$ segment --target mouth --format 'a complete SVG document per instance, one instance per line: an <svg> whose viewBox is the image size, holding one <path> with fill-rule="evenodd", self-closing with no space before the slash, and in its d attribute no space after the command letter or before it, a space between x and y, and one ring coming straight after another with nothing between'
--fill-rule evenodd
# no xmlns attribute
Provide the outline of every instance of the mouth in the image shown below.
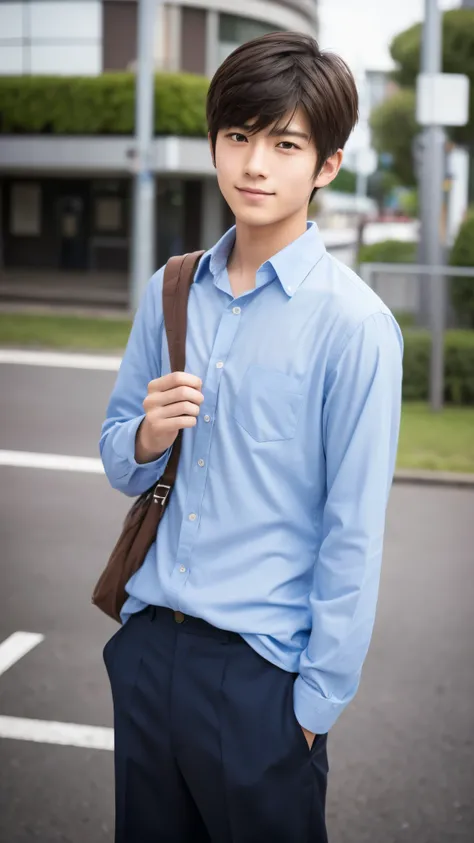
<svg viewBox="0 0 474 843"><path fill-rule="evenodd" d="M275 194L256 189L248 188L242 188L236 187L239 192L249 196L271 196Z"/></svg>

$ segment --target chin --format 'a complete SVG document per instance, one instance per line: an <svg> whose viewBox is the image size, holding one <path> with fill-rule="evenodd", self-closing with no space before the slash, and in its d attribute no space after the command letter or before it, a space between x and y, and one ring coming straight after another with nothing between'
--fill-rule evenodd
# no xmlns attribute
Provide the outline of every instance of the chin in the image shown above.
<svg viewBox="0 0 474 843"><path fill-rule="evenodd" d="M261 209L247 210L249 209L234 208L236 209L232 209L237 222L254 227L271 225L279 221L280 217L274 213L269 213Z"/></svg>

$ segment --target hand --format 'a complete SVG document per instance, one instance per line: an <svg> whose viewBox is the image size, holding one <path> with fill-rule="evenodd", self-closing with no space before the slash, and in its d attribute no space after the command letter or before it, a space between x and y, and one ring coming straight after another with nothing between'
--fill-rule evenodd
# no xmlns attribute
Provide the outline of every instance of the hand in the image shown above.
<svg viewBox="0 0 474 843"><path fill-rule="evenodd" d="M308 744L310 750L311 750L315 739L316 739L316 734L311 732L303 727L301 727Z"/></svg>
<svg viewBox="0 0 474 843"><path fill-rule="evenodd" d="M138 463L152 462L167 450L174 442L178 435L180 429L195 427L204 396L201 391L202 383L200 378L184 372L174 372L151 381L148 385L148 392L143 404L146 415L138 430L136 438L135 457Z"/></svg>

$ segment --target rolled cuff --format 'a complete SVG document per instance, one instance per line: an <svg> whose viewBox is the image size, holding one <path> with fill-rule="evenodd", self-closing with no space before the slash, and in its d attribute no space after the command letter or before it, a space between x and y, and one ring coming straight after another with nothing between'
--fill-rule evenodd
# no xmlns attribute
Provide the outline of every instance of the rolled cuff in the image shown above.
<svg viewBox="0 0 474 843"><path fill-rule="evenodd" d="M320 696L300 675L297 678L294 684L294 709L296 718L302 727L313 733L318 735L327 733L334 724L348 703L336 702Z"/></svg>
<svg viewBox="0 0 474 843"><path fill-rule="evenodd" d="M171 447L155 460L147 463L138 463L135 458L135 447L137 431L146 414L144 414L126 422L121 423L113 438L112 447L115 454L117 468L121 466L117 473L123 478L128 478L129 483L133 478L135 482L140 478L139 483L140 489L133 489L132 494L139 494L148 488L161 477L165 469L171 453Z"/></svg>

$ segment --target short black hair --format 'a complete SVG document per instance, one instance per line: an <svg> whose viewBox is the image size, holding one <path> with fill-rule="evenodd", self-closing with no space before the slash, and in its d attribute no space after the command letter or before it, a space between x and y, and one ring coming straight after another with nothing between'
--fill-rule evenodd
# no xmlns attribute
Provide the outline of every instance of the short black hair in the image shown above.
<svg viewBox="0 0 474 843"><path fill-rule="evenodd" d="M249 131L253 134L280 122L289 114L293 117L298 107L302 108L308 116L317 154L316 176L328 158L345 145L358 119L358 95L355 80L347 64L336 54L320 50L317 41L309 35L296 32L275 32L251 40L236 49L219 67L211 82L207 98L207 120L214 157L218 132L222 129L245 126L254 121Z"/></svg>

